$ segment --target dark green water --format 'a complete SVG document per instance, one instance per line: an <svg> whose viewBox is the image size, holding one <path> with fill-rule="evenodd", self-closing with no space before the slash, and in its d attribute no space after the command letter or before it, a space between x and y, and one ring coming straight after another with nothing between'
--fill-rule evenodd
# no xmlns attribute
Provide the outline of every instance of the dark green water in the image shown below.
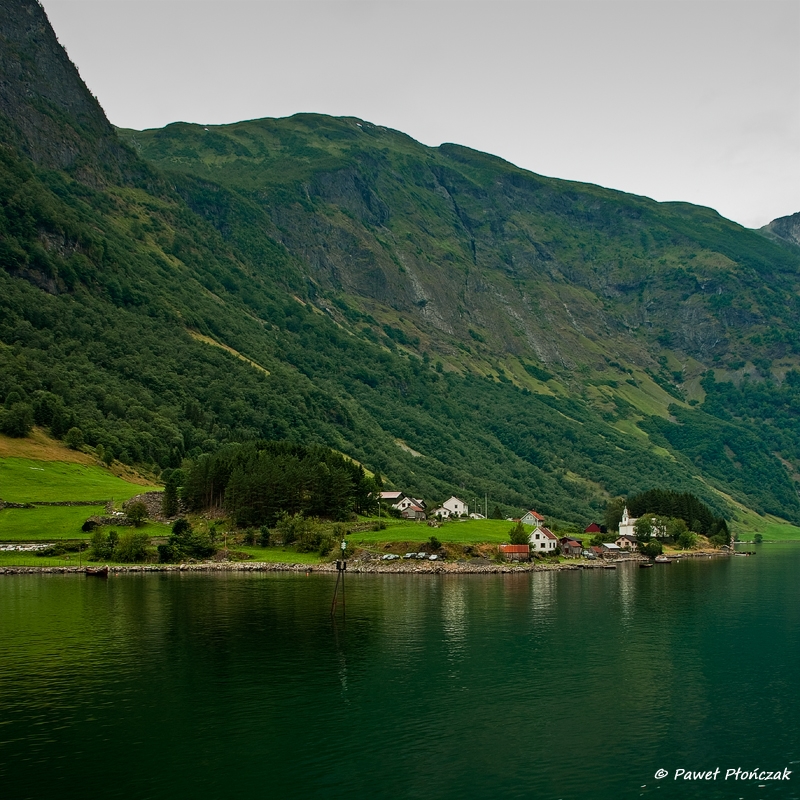
<svg viewBox="0 0 800 800"><path fill-rule="evenodd" d="M332 626L328 613L335 577L269 574L126 576L105 580L80 576L0 577L0 798L77 798L98 792L105 798L388 798L796 798L800 793L800 545L762 545L757 557L684 562L654 569L501 576L347 576L347 625ZM796 770L787 783L723 780L726 768ZM709 770L722 769L716 782L672 781L675 769ZM668 780L653 779L659 768L670 770Z"/></svg>

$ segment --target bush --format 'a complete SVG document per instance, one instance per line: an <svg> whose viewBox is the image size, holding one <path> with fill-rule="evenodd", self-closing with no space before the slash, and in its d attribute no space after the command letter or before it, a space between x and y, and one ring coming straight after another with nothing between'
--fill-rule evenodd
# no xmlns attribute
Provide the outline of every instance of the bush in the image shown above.
<svg viewBox="0 0 800 800"><path fill-rule="evenodd" d="M147 517L147 508L144 502L140 501L136 501L136 502L129 504L126 509L126 515L135 527L140 527Z"/></svg>
<svg viewBox="0 0 800 800"><path fill-rule="evenodd" d="M64 439L65 443L70 449L77 450L83 446L84 442L83 434L80 428L72 427L67 432Z"/></svg>
<svg viewBox="0 0 800 800"><path fill-rule="evenodd" d="M654 558L657 556L662 554L663 550L662 544L656 539L651 540L640 544L640 552L644 555L650 558Z"/></svg>
<svg viewBox="0 0 800 800"><path fill-rule="evenodd" d="M677 541L678 545L684 550L688 550L694 548L697 542L697 534L688 530L686 530L678 536Z"/></svg>
<svg viewBox="0 0 800 800"><path fill-rule="evenodd" d="M509 531L509 540L511 544L521 545L529 543L529 535L521 521L519 521Z"/></svg>
<svg viewBox="0 0 800 800"><path fill-rule="evenodd" d="M259 542L260 546L264 547L268 547L270 544L270 533L269 529L266 525L262 525L259 531Z"/></svg>
<svg viewBox="0 0 800 800"><path fill-rule="evenodd" d="M442 545L441 541L433 534L429 539L429 546L431 551L441 550Z"/></svg>
<svg viewBox="0 0 800 800"><path fill-rule="evenodd" d="M115 558L119 561L127 563L140 563L146 561L148 556L148 550L149 538L146 534L133 531L123 533L116 548Z"/></svg>
<svg viewBox="0 0 800 800"><path fill-rule="evenodd" d="M378 520L371 523L371 530L375 532L387 529L386 523L382 520Z"/></svg>

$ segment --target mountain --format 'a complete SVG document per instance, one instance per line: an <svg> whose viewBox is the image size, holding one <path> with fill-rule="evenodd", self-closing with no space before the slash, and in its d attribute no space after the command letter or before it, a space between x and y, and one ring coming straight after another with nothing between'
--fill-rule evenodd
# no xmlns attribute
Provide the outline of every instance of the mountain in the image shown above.
<svg viewBox="0 0 800 800"><path fill-rule="evenodd" d="M761 232L773 238L800 247L800 212L795 214L775 219L762 228Z"/></svg>
<svg viewBox="0 0 800 800"><path fill-rule="evenodd" d="M598 187L537 176L493 156L451 144L428 148L399 132L360 120L309 114L210 127L178 123L156 131L113 130L61 49L40 6L32 0L1 0L0 47L4 78L0 84L0 310L0 424L10 425L27 413L58 436L77 426L90 447L157 471L232 443L266 437L329 445L416 495L484 497L512 512L533 506L556 519L586 522L600 516L608 498L656 487L693 492L733 520L750 509L800 521L797 479L800 466L798 295L800 253L701 208L681 203L664 204Z"/></svg>

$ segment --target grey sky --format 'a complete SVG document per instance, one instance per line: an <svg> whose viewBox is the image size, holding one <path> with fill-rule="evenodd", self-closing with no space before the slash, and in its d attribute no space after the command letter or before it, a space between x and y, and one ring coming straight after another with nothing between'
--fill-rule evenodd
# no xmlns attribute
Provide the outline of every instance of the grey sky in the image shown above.
<svg viewBox="0 0 800 800"><path fill-rule="evenodd" d="M160 127L177 120L214 124L307 111L354 116L400 130L431 146L448 140L490 152L541 174L590 182L663 200L683 200L711 207L750 228L800 210L800 0L746 2L671 0L520 0L400 0L292 0L42 0L55 31L114 125L136 128Z"/></svg>

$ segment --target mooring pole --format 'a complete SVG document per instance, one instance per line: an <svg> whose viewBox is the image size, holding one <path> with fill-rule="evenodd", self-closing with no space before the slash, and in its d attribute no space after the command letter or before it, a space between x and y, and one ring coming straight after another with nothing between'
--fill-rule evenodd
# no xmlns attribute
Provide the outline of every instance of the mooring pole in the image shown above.
<svg viewBox="0 0 800 800"><path fill-rule="evenodd" d="M337 577L331 608L331 618L335 615L337 604L337 598L340 580L341 580L342 596L343 619L346 613L345 587L344 580L344 574L346 571L347 563L344 557L346 552L347 544L346 540L342 540L340 546L342 558L336 561Z"/></svg>

